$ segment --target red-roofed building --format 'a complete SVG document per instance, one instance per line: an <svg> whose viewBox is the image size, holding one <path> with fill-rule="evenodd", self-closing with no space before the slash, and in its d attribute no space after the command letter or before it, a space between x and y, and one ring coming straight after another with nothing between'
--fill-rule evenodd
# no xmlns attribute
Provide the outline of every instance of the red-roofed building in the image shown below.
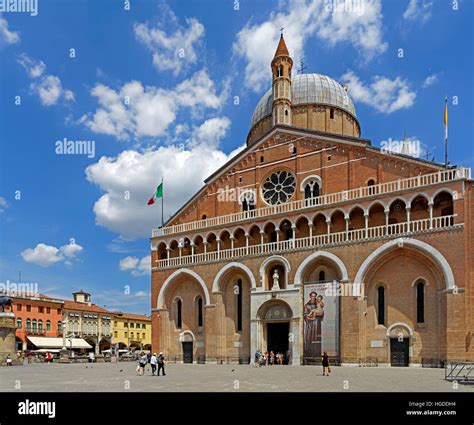
<svg viewBox="0 0 474 425"><path fill-rule="evenodd" d="M28 339L28 336L54 337L62 337L62 319L63 321L62 309L64 301L59 299L55 299L42 294L8 294L12 298L13 304L11 310L15 315L15 322L17 327L16 334L16 349L19 350L33 349L34 347Z"/></svg>
<svg viewBox="0 0 474 425"><path fill-rule="evenodd" d="M91 294L81 291L73 293L74 301L64 300L63 313L66 324L66 330L68 335L85 339L93 348L96 354L103 350L111 347L113 313L106 309L91 303Z"/></svg>

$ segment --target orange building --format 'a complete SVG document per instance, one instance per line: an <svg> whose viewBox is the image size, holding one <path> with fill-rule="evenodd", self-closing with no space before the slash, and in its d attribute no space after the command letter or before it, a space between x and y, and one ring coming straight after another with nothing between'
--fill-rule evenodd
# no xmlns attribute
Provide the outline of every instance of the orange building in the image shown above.
<svg viewBox="0 0 474 425"><path fill-rule="evenodd" d="M62 314L63 300L55 299L42 294L34 295L15 295L12 299L13 303L12 307L12 311L15 315L16 329L16 345L17 350L33 349L34 347L28 339L28 336L55 337L62 337L62 322L63 318Z"/></svg>

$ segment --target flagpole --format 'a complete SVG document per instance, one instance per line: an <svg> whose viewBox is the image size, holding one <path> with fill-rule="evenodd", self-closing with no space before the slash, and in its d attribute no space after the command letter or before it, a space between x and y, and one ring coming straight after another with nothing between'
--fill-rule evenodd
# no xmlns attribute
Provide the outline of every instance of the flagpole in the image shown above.
<svg viewBox="0 0 474 425"><path fill-rule="evenodd" d="M161 214L161 220L162 222L161 227L163 227L164 223L164 191L163 180L163 176L161 181L162 191L162 200L161 205L162 203Z"/></svg>
<svg viewBox="0 0 474 425"><path fill-rule="evenodd" d="M445 134L445 168L447 171L448 167L448 119L447 100L447 94L445 97L445 107L444 114Z"/></svg>

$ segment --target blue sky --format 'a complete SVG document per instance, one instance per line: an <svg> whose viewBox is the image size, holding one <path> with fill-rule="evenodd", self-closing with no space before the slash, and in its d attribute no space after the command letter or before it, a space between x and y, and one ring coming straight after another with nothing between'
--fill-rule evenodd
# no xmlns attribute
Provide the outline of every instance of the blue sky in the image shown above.
<svg viewBox="0 0 474 425"><path fill-rule="evenodd" d="M150 313L149 239L152 226L160 225L160 205L146 206L146 202L163 175L165 182L165 219L199 188L203 180L244 145L253 109L270 84L270 64L282 26L297 69L302 59L309 72L323 73L349 85L364 136L377 146L387 139L401 140L405 131L408 138L420 141L424 151L443 162L443 120L444 95L449 95L451 163L471 167L474 163L473 132L473 2L460 0L456 11L451 0L352 1L364 9L342 10L326 0L286 1L205 0L173 1L131 0L129 11L124 0L80 1L39 0L37 17L26 13L4 12L0 18L0 138L1 142L0 205L0 282L17 282L20 270L23 282L37 283L41 293L69 298L74 290L90 290L95 304L137 313ZM94 155L56 153L56 141L94 141Z"/></svg>

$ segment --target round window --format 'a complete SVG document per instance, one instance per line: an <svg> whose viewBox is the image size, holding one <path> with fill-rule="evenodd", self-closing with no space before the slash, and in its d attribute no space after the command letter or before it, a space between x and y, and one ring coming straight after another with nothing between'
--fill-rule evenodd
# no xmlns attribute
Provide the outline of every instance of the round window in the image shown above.
<svg viewBox="0 0 474 425"><path fill-rule="evenodd" d="M278 171L270 175L264 182L262 186L262 194L264 199L268 204L275 205L282 204L288 202L294 194L296 187L296 180L293 174L285 170Z"/></svg>

